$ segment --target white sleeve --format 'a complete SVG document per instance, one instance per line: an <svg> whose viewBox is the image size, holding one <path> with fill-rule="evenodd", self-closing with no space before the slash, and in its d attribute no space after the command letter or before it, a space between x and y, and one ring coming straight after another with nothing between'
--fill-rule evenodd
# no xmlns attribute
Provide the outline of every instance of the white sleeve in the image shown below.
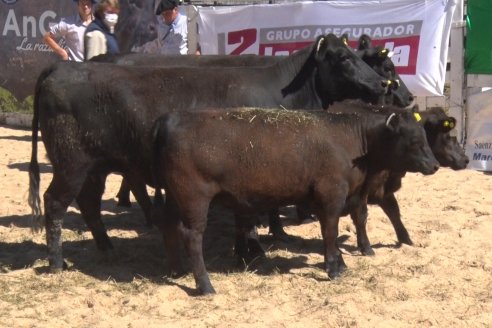
<svg viewBox="0 0 492 328"><path fill-rule="evenodd" d="M61 21L56 24L51 26L49 29L49 31L52 37L58 39L66 36L67 32L67 24L64 18L62 18Z"/></svg>
<svg viewBox="0 0 492 328"><path fill-rule="evenodd" d="M85 60L88 60L95 56L107 53L107 48L106 39L103 33L99 31L93 31L86 34L84 39L85 45L86 56Z"/></svg>

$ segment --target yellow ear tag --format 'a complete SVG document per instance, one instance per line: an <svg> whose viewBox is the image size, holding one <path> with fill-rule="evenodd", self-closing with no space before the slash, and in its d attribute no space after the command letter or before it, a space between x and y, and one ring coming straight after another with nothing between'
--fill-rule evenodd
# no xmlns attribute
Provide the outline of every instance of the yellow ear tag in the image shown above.
<svg viewBox="0 0 492 328"><path fill-rule="evenodd" d="M450 126L450 122L446 120L443 122L443 126L445 127L449 127Z"/></svg>
<svg viewBox="0 0 492 328"><path fill-rule="evenodd" d="M419 113L414 113L414 116L417 122L419 122L421 119L421 117Z"/></svg>
<svg viewBox="0 0 492 328"><path fill-rule="evenodd" d="M345 45L348 46L348 43L346 38L342 38L344 39L342 40Z"/></svg>
<svg viewBox="0 0 492 328"><path fill-rule="evenodd" d="M456 125L452 122L449 122L449 126L452 130L455 126Z"/></svg>

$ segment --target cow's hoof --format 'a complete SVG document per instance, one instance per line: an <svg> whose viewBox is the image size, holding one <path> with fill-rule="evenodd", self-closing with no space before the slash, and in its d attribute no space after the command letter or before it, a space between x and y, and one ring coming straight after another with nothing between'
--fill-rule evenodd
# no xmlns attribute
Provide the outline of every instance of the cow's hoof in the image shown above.
<svg viewBox="0 0 492 328"><path fill-rule="evenodd" d="M58 274L62 272L64 270L61 268L56 268L50 267L49 272L49 273L54 274Z"/></svg>
<svg viewBox="0 0 492 328"><path fill-rule="evenodd" d="M338 270L330 270L328 273L328 277L332 280L334 280L340 277L341 276L341 272Z"/></svg>
<svg viewBox="0 0 492 328"><path fill-rule="evenodd" d="M216 292L213 287L210 289L204 289L206 290L199 289L200 295L204 296L207 295L211 295L216 294Z"/></svg>
<svg viewBox="0 0 492 328"><path fill-rule="evenodd" d="M367 256L375 256L375 253L373 249L371 248L373 247L364 247L366 248L362 248L361 251L362 255Z"/></svg>
<svg viewBox="0 0 492 328"><path fill-rule="evenodd" d="M347 270L347 266L344 261L342 256L340 255L339 254L338 263L338 268L340 273L342 273L346 271Z"/></svg>
<svg viewBox="0 0 492 328"><path fill-rule="evenodd" d="M49 273L53 274L57 274L63 272L61 271L66 270L68 269L68 265L64 260L61 266L55 265L50 264L49 267Z"/></svg>
<svg viewBox="0 0 492 328"><path fill-rule="evenodd" d="M200 295L209 295L216 294L216 292L215 290L209 281L207 282L203 282L200 284L199 284L197 288Z"/></svg>
<svg viewBox="0 0 492 328"><path fill-rule="evenodd" d="M210 282L210 281L208 278L204 278L197 281L197 288L200 295L207 295L214 294L216 293L214 288Z"/></svg>
<svg viewBox="0 0 492 328"><path fill-rule="evenodd" d="M401 237L403 238L399 238L398 240L400 244L406 244L412 246L414 245L412 239L411 241L410 237Z"/></svg>

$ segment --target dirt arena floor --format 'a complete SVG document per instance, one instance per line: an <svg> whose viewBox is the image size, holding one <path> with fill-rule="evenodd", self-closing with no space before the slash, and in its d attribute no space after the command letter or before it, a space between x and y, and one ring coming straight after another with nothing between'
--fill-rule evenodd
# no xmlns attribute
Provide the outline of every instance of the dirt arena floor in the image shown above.
<svg viewBox="0 0 492 328"><path fill-rule="evenodd" d="M340 226L340 243L349 270L339 279L330 282L322 268L322 244L318 222L298 224L292 209L286 209L284 223L286 230L292 237L289 242L274 241L265 228L260 229L261 240L268 256L252 264L247 270L238 267L232 250L234 227L231 217L225 210L215 209L211 210L204 248L206 263L217 294L213 296L196 296L194 282L190 275L177 279L166 278L166 257L158 230L146 227L142 213L135 202L131 209L118 208L114 200L121 178L115 175L108 177L103 203L103 219L116 250L110 260L99 253L74 204L70 208L65 218L63 231L64 253L69 269L60 274L48 274L44 233L33 235L30 229L30 209L27 204L28 176L27 172L31 148L29 131L0 126L1 185L0 194L0 327L249 327L492 327L492 175L470 170L456 171L441 169L433 176L425 177L419 174L408 174L403 182L403 187L397 194L404 222L415 244L399 246L389 220L378 207L370 207L368 233L376 253L374 257L362 257L356 247L355 229L349 218L342 218ZM42 147L39 157L42 172L41 191L46 189L51 179L51 168Z"/></svg>

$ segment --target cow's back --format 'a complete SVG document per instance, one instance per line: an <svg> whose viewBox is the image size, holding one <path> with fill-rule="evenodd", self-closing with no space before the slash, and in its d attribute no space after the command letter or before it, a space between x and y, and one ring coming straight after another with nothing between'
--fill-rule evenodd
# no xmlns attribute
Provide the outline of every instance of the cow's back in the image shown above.
<svg viewBox="0 0 492 328"><path fill-rule="evenodd" d="M364 150L353 124L328 121L325 112L309 113L295 111L246 109L239 111L211 111L192 113L188 112L174 113L166 116L160 124L167 132L159 137L165 142L164 151L166 172L169 176L194 175L199 179L216 181L218 189L236 195L243 195L243 202L249 202L249 196L266 193L271 197L286 200L295 200L298 195L304 195L327 175L338 176L352 184L362 178L362 172L351 163L355 158L362 157Z"/></svg>
<svg viewBox="0 0 492 328"><path fill-rule="evenodd" d="M126 79L129 73L124 70L115 70L111 67L100 66L99 69L79 63L61 62L54 65L50 73L39 83L36 96L39 103L39 120L43 139L50 159L54 164L66 165L65 153L101 159L101 163L120 170L131 164L146 167L150 158L150 148L145 151L141 147L149 147L150 131L153 122L158 115L164 113L155 105L159 102L157 97L145 97L143 91L139 86L145 78L137 76L132 80ZM133 158L140 158L141 162L130 160Z"/></svg>

